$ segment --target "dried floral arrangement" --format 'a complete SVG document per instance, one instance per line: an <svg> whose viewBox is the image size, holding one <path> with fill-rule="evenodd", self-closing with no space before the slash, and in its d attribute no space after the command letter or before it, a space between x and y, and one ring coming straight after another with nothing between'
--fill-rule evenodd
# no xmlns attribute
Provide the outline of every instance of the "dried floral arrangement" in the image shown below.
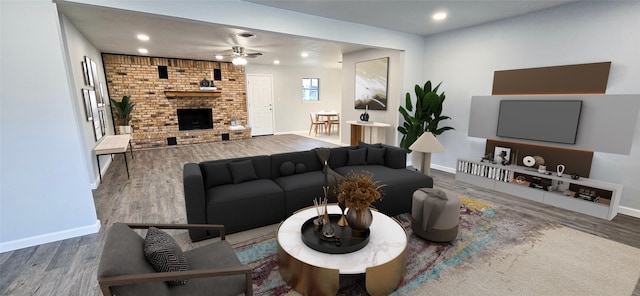
<svg viewBox="0 0 640 296"><path fill-rule="evenodd" d="M379 184L379 181L372 181L373 174L368 171L364 170L359 174L357 174L352 171L347 174L343 180L339 181L337 188L336 186L337 199L339 203L344 203L347 208L350 208L362 210L368 208L376 200L380 199L382 196L382 191L381 189L384 185Z"/></svg>

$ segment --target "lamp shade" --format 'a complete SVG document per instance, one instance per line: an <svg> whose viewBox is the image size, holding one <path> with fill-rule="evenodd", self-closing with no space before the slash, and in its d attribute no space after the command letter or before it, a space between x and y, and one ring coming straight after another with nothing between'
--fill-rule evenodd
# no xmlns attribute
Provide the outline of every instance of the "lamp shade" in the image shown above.
<svg viewBox="0 0 640 296"><path fill-rule="evenodd" d="M411 150L420 152L429 153L444 152L445 150L443 146L439 142L434 135L430 132L425 132L408 148Z"/></svg>

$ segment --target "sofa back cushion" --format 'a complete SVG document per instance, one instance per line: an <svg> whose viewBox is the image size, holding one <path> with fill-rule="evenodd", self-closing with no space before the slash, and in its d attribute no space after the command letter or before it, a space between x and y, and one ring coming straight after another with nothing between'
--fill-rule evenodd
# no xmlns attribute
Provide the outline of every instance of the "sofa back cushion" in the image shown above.
<svg viewBox="0 0 640 296"><path fill-rule="evenodd" d="M108 231L98 269L98 278L102 277L119 276L136 274L155 273L154 269L148 262L144 254L144 239L134 231L126 225L121 223L114 223ZM165 282L151 282L142 284L119 286L114 287L110 290L116 295L170 295L168 287Z"/></svg>
<svg viewBox="0 0 640 296"><path fill-rule="evenodd" d="M332 148L330 152L330 155L328 163L331 168L334 169L340 167L346 166L348 162L348 151L352 149L356 149L359 147L355 146L345 146L347 147L342 147Z"/></svg>
<svg viewBox="0 0 640 296"><path fill-rule="evenodd" d="M271 179L271 165L270 156L263 155L261 156L247 157L230 159L218 160L202 162L199 164L203 175L204 187L207 189L217 186L234 183L234 179L229 167L229 163L234 162L241 162L250 159L257 179Z"/></svg>
<svg viewBox="0 0 640 296"><path fill-rule="evenodd" d="M293 164L295 169L293 174L298 174L302 173L322 170L322 165L317 157L316 152L312 150L304 151L275 154L271 155L271 174L274 179L292 174L285 174L291 171L283 171L281 169L283 163L290 162Z"/></svg>
<svg viewBox="0 0 640 296"><path fill-rule="evenodd" d="M227 163L230 161L216 161L212 162L204 162L200 164L201 169L203 174L204 185L206 189L221 185L230 184L233 182L232 176L231 175Z"/></svg>
<svg viewBox="0 0 640 296"><path fill-rule="evenodd" d="M259 179L254 168L253 162L250 158L245 160L237 161L233 161L228 164L229 170L231 174L234 184L236 184L254 180Z"/></svg>

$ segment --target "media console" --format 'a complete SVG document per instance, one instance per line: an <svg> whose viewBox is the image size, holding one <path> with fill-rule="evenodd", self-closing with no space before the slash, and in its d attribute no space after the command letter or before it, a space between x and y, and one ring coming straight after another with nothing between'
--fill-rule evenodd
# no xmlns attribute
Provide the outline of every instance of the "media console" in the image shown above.
<svg viewBox="0 0 640 296"><path fill-rule="evenodd" d="M571 175L557 176L556 172L539 173L536 169L521 166L497 164L470 159L458 159L455 179L460 181L542 203L604 219L611 220L616 216L623 187L622 185L594 179L585 178L573 179Z"/></svg>

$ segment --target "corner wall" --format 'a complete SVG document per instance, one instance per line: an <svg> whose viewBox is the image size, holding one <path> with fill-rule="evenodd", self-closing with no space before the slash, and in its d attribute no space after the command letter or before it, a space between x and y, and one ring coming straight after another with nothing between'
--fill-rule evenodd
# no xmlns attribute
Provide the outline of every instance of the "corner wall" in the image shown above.
<svg viewBox="0 0 640 296"><path fill-rule="evenodd" d="M501 70L612 61L607 94L640 94L640 42L640 17L640 3L633 1L609 2L578 2L523 16L447 33L426 38L425 57L425 79L443 82L441 89L447 93L443 114L453 118L449 124L457 129L437 137L448 151L432 155L432 164L453 170L457 157L480 157L484 150L485 139L467 137L471 96L491 95L494 70ZM621 213L640 216L640 185L637 181L640 171L640 120L636 125L630 156L595 152L591 177L624 185L621 203ZM606 117L615 117L617 114L602 114Z"/></svg>
<svg viewBox="0 0 640 296"><path fill-rule="evenodd" d="M80 124L77 120L76 101L69 64L63 51L63 44L56 6L49 0L0 1L0 77L0 105L0 252L12 250L97 232L100 227L93 201L85 160L82 156L86 149L81 139ZM26 118L37 118L27 122Z"/></svg>

